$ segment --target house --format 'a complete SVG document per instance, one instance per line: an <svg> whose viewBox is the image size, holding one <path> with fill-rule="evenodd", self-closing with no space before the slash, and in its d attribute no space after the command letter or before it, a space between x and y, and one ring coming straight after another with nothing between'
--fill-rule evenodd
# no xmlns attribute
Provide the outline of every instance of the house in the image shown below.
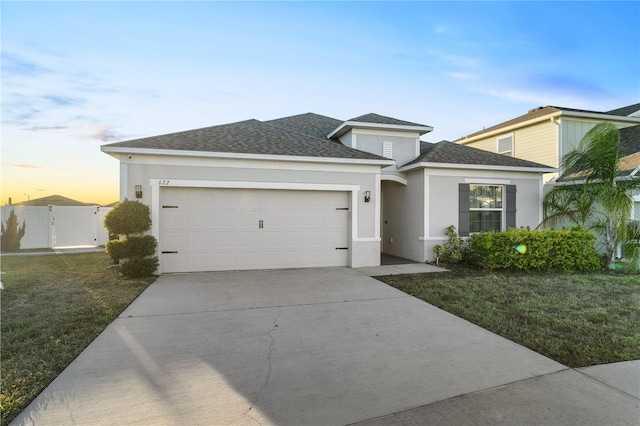
<svg viewBox="0 0 640 426"><path fill-rule="evenodd" d="M549 165L558 169L562 158L566 153L576 148L586 133L597 124L603 122L612 122L620 129L640 125L640 103L605 112L590 111L552 106L534 108L527 113L515 118L471 134L454 141L458 144ZM545 177L545 181L549 181L555 178L558 174L552 174Z"/></svg>
<svg viewBox="0 0 640 426"><path fill-rule="evenodd" d="M158 239L159 273L331 266L379 266L382 252L421 262L434 259L432 247L446 240L445 229L452 224L458 227L462 235L481 230L528 226L534 227L541 221L542 174L554 172L554 168L534 162L488 152L443 141L435 144L420 140L433 127L371 113L345 121L312 113L308 113L266 121L251 120L103 145L100 150L120 160L120 198L137 199L150 206L152 221L151 233Z"/></svg>
<svg viewBox="0 0 640 426"><path fill-rule="evenodd" d="M538 107L523 115L474 133L454 141L457 144L550 165L559 168L562 157L570 151L576 148L586 133L598 123L611 122L620 129L620 178L640 177L640 103L604 112L591 111L552 106ZM632 194L634 201L634 210L631 219L640 221L640 194ZM557 173L545 175L545 182L554 185L559 177Z"/></svg>

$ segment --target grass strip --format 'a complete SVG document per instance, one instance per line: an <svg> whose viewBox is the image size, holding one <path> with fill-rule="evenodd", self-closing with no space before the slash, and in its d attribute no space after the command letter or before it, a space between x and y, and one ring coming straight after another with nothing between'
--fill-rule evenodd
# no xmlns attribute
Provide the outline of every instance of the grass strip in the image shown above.
<svg viewBox="0 0 640 426"><path fill-rule="evenodd" d="M588 274L538 274L482 273L466 271L462 273L417 274L376 277L381 281L559 362L573 368L629 360L640 359L640 276L602 273Z"/></svg>
<svg viewBox="0 0 640 426"><path fill-rule="evenodd" d="M116 269L108 268L111 262L107 254L101 252L30 256L2 256L1 261L3 283L0 332L2 336L1 385L0 398L1 424L7 424L20 412L110 323L156 278L126 280L120 276Z"/></svg>

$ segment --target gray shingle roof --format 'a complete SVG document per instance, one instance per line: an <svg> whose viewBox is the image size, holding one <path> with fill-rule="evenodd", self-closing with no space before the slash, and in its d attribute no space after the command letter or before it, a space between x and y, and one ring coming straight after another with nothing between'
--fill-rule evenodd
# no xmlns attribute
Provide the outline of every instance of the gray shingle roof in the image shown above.
<svg viewBox="0 0 640 426"><path fill-rule="evenodd" d="M613 115L628 116L633 113L639 111L640 111L640 103L636 103L638 104L635 104L620 108L616 109L606 112L608 114Z"/></svg>
<svg viewBox="0 0 640 426"><path fill-rule="evenodd" d="M356 117L346 121L354 122L395 125L411 126L428 127L432 127L424 125L397 119L390 117L379 115L374 113L370 113L357 117Z"/></svg>
<svg viewBox="0 0 640 426"><path fill-rule="evenodd" d="M421 143L421 155L414 160L404 165L406 166L423 162L428 163L438 163L468 165L479 165L526 168L547 168L551 169L552 167L533 162L512 157L457 144L447 141L442 141L437 143Z"/></svg>
<svg viewBox="0 0 640 426"><path fill-rule="evenodd" d="M286 129L292 130L306 135L320 138L324 138L332 131L342 124L343 121L334 118L312 113L307 113L271 120L265 121L265 123Z"/></svg>
<svg viewBox="0 0 640 426"><path fill-rule="evenodd" d="M619 167L620 175L627 175L634 171L636 168L640 167L640 125L637 125L619 129L620 139L620 156Z"/></svg>
<svg viewBox="0 0 640 426"><path fill-rule="evenodd" d="M271 125L257 120L253 119L239 122L180 132L103 145L103 150L109 153L109 148L133 148L205 152L229 153L313 157L371 160L389 160L383 157L354 149L324 139L306 135Z"/></svg>

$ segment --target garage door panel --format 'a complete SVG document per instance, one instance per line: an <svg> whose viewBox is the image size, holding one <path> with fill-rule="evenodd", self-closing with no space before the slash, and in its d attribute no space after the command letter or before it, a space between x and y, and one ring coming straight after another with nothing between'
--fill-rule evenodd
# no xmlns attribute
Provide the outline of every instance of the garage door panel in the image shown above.
<svg viewBox="0 0 640 426"><path fill-rule="evenodd" d="M320 266L346 266L348 261L348 250L335 250L348 245L348 211L342 209L347 207L349 198L346 192L291 191L285 190L175 188L161 188L161 204L174 206L178 208L161 209L160 226L160 248L164 251L178 251L178 253L162 255L163 271L170 272L282 268Z"/></svg>

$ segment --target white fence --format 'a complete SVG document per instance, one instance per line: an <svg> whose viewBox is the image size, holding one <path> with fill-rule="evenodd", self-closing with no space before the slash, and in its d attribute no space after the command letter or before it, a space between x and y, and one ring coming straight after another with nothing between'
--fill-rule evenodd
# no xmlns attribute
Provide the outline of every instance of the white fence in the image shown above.
<svg viewBox="0 0 640 426"><path fill-rule="evenodd" d="M6 222L12 209L17 216L19 224L26 223L26 231L24 236L21 240L21 249L70 247L75 246L102 246L109 240L108 232L103 224L105 214L109 211L111 207L87 206L2 206L0 209L1 213L2 225L6 227Z"/></svg>

